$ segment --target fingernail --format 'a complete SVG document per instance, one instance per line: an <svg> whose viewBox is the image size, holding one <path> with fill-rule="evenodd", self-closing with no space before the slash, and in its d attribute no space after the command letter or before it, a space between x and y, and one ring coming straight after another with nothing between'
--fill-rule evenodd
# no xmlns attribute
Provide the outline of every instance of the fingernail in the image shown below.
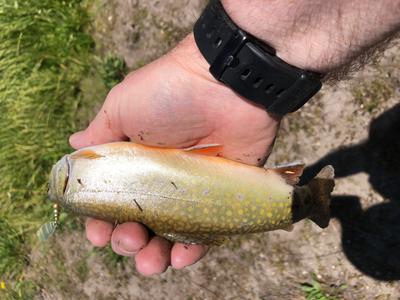
<svg viewBox="0 0 400 300"><path fill-rule="evenodd" d="M121 251L127 255L133 255L137 253L140 249L132 249L132 247L128 245L124 244L123 240L118 240L117 243L117 245L120 250Z"/></svg>

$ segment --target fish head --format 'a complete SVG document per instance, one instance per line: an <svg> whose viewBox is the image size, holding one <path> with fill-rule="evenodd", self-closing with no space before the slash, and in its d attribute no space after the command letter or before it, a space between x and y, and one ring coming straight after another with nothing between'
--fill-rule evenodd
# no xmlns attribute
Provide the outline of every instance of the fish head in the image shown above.
<svg viewBox="0 0 400 300"><path fill-rule="evenodd" d="M53 167L51 171L49 182L49 189L48 193L50 201L57 203L62 203L64 199L64 195L68 184L70 168L70 164L68 155L63 156Z"/></svg>

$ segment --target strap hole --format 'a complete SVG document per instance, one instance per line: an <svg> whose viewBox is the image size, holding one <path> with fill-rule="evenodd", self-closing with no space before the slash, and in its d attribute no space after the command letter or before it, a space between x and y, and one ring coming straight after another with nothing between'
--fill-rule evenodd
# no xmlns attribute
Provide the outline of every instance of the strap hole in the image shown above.
<svg viewBox="0 0 400 300"><path fill-rule="evenodd" d="M214 47L217 48L222 44L222 40L219 36L214 42Z"/></svg>
<svg viewBox="0 0 400 300"><path fill-rule="evenodd" d="M232 69L237 67L240 63L240 60L237 58L230 57L232 58L228 61L227 65L231 68L232 68Z"/></svg>
<svg viewBox="0 0 400 300"><path fill-rule="evenodd" d="M241 79L243 80L247 79L247 78L250 74L251 73L250 69L245 69L241 74Z"/></svg>
<svg viewBox="0 0 400 300"><path fill-rule="evenodd" d="M261 85L264 79L260 77L259 77L257 78L256 78L253 84L254 89L255 88L259 88Z"/></svg>
<svg viewBox="0 0 400 300"><path fill-rule="evenodd" d="M269 94L270 93L275 89L275 85L274 84L270 84L266 86L265 91L265 92Z"/></svg>
<svg viewBox="0 0 400 300"><path fill-rule="evenodd" d="M286 89L281 89L275 94L278 96L284 92L285 90Z"/></svg>

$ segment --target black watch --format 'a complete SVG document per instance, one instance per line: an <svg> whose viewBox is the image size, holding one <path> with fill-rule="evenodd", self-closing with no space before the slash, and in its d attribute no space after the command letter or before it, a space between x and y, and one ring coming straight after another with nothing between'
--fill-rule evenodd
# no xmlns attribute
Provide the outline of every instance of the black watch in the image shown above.
<svg viewBox="0 0 400 300"><path fill-rule="evenodd" d="M322 75L317 73L300 69L285 62L276 56L273 48L241 29L229 18L220 1L211 0L194 26L194 37L199 50L210 65L210 72L215 78L231 88L240 95L252 101L265 107L268 111L279 115L283 115L294 111L301 107L314 95L319 91L322 85L321 81Z"/></svg>

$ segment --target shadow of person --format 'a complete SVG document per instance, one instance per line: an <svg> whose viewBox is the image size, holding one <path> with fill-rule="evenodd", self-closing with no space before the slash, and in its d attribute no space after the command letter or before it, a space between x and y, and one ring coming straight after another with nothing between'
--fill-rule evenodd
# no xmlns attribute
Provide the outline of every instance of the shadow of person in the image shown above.
<svg viewBox="0 0 400 300"><path fill-rule="evenodd" d="M385 201L369 207L363 211L358 196L333 196L331 205L333 218L337 218L342 224L342 246L345 254L352 264L365 274L380 280L400 280L400 103L375 119L371 122L368 140L360 144L343 147L329 154L305 170L302 182L307 182L325 165L330 164L334 166L336 178L344 177L361 172L366 172L369 176L369 181L374 190L385 198Z"/></svg>

